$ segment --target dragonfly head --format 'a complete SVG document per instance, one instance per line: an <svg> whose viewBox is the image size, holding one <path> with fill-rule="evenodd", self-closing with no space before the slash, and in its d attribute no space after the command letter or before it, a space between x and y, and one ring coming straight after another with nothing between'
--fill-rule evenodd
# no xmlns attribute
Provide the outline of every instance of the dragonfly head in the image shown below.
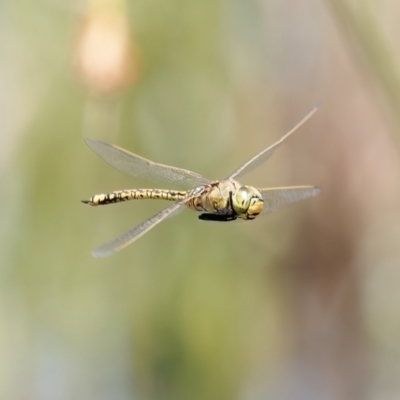
<svg viewBox="0 0 400 400"><path fill-rule="evenodd" d="M232 198L232 206L234 210L240 218L247 220L251 220L255 218L260 214L263 209L263 205L264 201L260 192L256 188L249 186L242 186L237 190Z"/></svg>

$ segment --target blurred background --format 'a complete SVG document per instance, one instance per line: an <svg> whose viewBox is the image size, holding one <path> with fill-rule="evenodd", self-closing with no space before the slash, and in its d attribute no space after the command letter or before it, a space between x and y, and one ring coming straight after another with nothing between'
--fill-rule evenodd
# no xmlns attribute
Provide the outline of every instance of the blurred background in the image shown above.
<svg viewBox="0 0 400 400"><path fill-rule="evenodd" d="M0 1L0 176L2 192L0 196L0 398L9 400L52 399L226 400L297 399L400 399L400 183L400 143L399 2L363 0L290 1L286 0L212 1L145 0L17 1ZM321 195L249 223L225 224L202 223L190 210L165 221L128 248L106 259L92 259L91 250L144 220L168 204L146 201L91 208L80 203L94 194L120 189L154 186L151 182L141 182L112 169L84 144L85 136L113 143L156 161L191 169L211 179L221 179L295 125L319 101L320 111L278 150L272 159L241 181L260 187L310 184L322 187Z"/></svg>

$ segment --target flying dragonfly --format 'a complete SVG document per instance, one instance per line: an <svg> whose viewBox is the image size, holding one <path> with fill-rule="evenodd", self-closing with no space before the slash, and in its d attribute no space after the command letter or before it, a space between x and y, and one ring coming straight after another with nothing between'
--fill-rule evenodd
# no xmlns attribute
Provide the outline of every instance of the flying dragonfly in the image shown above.
<svg viewBox="0 0 400 400"><path fill-rule="evenodd" d="M286 205L317 195L321 190L316 186L300 186L269 188L258 188L240 184L236 179L249 172L267 160L282 143L318 110L315 106L300 122L278 140L243 164L227 177L219 181L211 181L196 173L188 170L153 162L114 145L91 139L86 139L87 145L104 160L117 170L136 177L163 183L185 185L192 188L184 191L165 189L130 189L95 195L88 200L81 201L92 206L103 205L138 199L156 199L173 201L172 205L162 210L150 218L118 237L107 242L92 252L93 257L106 257L128 246L166 218L173 216L186 208L202 213L198 216L200 220L224 222L238 220L253 220L259 215L274 211Z"/></svg>

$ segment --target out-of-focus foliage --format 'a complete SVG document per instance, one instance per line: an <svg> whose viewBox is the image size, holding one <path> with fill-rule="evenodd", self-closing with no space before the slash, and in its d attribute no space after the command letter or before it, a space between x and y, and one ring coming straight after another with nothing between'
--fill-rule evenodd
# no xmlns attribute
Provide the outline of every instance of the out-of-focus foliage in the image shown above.
<svg viewBox="0 0 400 400"><path fill-rule="evenodd" d="M6 0L0 3L0 183L0 232L2 243L0 254L0 399L22 399L185 399L392 399L400 397L400 318L398 314L400 269L399 231L399 144L397 106L398 22L399 5L395 2L362 1L318 2L261 1L93 0L81 2ZM190 169L212 179L220 179L294 125L319 100L322 109L262 167L241 181L262 186L313 184L323 187L321 196L252 222L229 224L201 223L190 210L163 223L125 250L105 260L92 260L90 249L136 225L164 206L158 202L134 202L92 209L79 201L94 194L124 188L153 186L148 182L139 182L112 169L85 146L83 138L90 137L114 143L157 161Z"/></svg>

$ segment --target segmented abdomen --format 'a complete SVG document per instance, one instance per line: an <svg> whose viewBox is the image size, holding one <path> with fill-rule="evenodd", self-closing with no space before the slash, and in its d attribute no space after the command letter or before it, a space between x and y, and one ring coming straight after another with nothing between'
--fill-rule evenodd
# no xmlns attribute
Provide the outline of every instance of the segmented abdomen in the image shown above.
<svg viewBox="0 0 400 400"><path fill-rule="evenodd" d="M129 190L125 190L115 191L105 194L101 194L95 195L88 200L81 201L92 206L104 205L114 203L138 199L158 199L172 201L182 200L188 195L188 191L180 191L160 189L133 189Z"/></svg>

